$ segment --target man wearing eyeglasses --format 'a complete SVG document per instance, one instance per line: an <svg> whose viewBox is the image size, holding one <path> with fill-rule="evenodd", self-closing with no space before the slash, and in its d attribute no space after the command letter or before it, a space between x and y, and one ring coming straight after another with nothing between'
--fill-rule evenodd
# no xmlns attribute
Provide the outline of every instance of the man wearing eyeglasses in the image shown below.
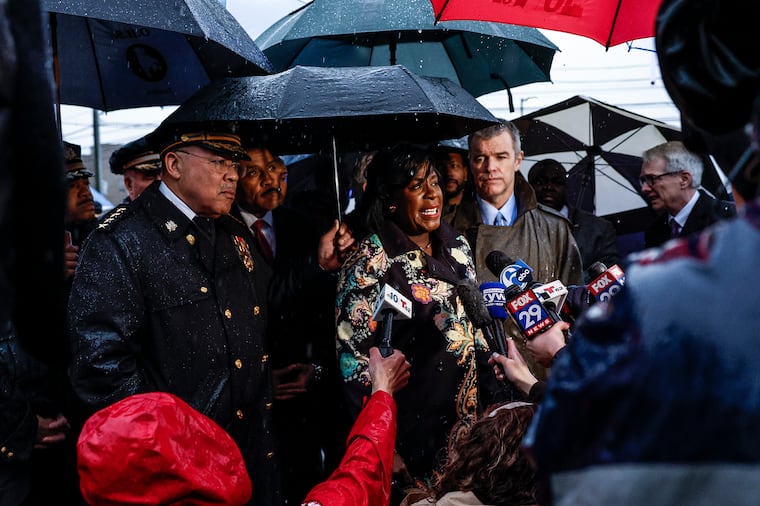
<svg viewBox="0 0 760 506"><path fill-rule="evenodd" d="M91 410L100 409L133 394L160 390L176 395L224 428L240 448L253 482L252 505L280 505L278 457L275 451L271 415L273 389L269 355L266 347L267 291L272 270L256 250L243 223L229 215L239 178L239 161L249 159L237 136L227 132L182 131L166 135L154 134L162 159L161 180L153 182L132 203L120 205L102 220L81 251L80 265L75 274L69 309L69 333L74 354L69 376L77 394Z"/></svg>
<svg viewBox="0 0 760 506"><path fill-rule="evenodd" d="M703 169L702 160L696 155L687 150L681 141L671 141L653 147L643 153L640 177L641 191L651 208L659 214L645 232L645 248L658 247L671 238L684 237L700 231L719 220L736 215L735 206L732 202L719 201L700 187Z"/></svg>

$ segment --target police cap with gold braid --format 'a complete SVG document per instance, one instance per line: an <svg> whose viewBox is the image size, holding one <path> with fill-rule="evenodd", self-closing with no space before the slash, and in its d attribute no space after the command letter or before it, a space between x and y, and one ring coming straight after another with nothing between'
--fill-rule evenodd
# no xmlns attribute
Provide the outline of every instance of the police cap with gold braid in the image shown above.
<svg viewBox="0 0 760 506"><path fill-rule="evenodd" d="M65 180L70 182L80 178L88 178L93 176L93 173L87 170L81 158L81 146L63 140L64 156Z"/></svg>
<svg viewBox="0 0 760 506"><path fill-rule="evenodd" d="M131 169L148 174L156 174L160 171L162 163L157 149L149 143L145 136L125 144L125 145L113 152L109 160L110 169L113 174L122 175L127 169Z"/></svg>

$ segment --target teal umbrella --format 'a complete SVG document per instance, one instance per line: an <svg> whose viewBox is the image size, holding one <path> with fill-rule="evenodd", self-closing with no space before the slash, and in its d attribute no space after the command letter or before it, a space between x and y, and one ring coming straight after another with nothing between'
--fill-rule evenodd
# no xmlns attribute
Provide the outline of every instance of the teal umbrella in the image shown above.
<svg viewBox="0 0 760 506"><path fill-rule="evenodd" d="M313 66L381 66L401 64L417 75L448 78L476 97L496 91L507 90L512 111L511 88L530 83L550 81L550 69L557 47L536 29L498 23L461 21L436 23L430 0L313 0L312 2L280 19L257 38L256 42L278 71L298 65Z"/></svg>

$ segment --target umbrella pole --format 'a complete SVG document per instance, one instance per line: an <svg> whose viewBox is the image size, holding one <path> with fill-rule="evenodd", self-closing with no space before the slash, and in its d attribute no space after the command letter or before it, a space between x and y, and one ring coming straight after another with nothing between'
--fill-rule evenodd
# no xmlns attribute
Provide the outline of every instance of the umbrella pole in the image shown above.
<svg viewBox="0 0 760 506"><path fill-rule="evenodd" d="M337 154L337 149L335 136L333 134L332 139L332 151L333 157L334 179L336 195L337 213L337 218L340 225L341 222L341 212L339 174Z"/></svg>
<svg viewBox="0 0 760 506"><path fill-rule="evenodd" d="M62 141L61 99L60 82L60 71L58 54L57 33L57 19L56 14L51 12L49 15L51 34L51 39L53 62L54 77L56 92L56 118L59 135L59 137Z"/></svg>

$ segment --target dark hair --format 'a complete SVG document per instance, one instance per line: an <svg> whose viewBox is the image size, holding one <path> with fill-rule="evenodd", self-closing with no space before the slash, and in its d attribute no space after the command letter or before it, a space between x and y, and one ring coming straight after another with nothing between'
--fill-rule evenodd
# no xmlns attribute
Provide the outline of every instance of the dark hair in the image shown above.
<svg viewBox="0 0 760 506"><path fill-rule="evenodd" d="M559 171L566 179L567 175L566 170L562 164L556 160L551 158L548 158L537 161L530 169L528 175L528 180L530 184L534 184L536 178L538 173L542 169L554 169L555 171Z"/></svg>
<svg viewBox="0 0 760 506"><path fill-rule="evenodd" d="M431 170L437 171L432 155L428 149L416 145L403 143L377 152L372 159L367 168L366 176L367 184L362 198L360 211L365 220L367 232L378 232L390 217L389 208L396 200L401 191L412 179L421 166L428 164Z"/></svg>
<svg viewBox="0 0 760 506"><path fill-rule="evenodd" d="M529 425L536 408L535 404L521 403L512 403L491 408L473 424L468 434L463 436L450 451L448 461L434 477L434 487L437 500L452 491L472 491L483 504L506 505L527 505L536 503L537 482L535 470L521 448L523 436Z"/></svg>

